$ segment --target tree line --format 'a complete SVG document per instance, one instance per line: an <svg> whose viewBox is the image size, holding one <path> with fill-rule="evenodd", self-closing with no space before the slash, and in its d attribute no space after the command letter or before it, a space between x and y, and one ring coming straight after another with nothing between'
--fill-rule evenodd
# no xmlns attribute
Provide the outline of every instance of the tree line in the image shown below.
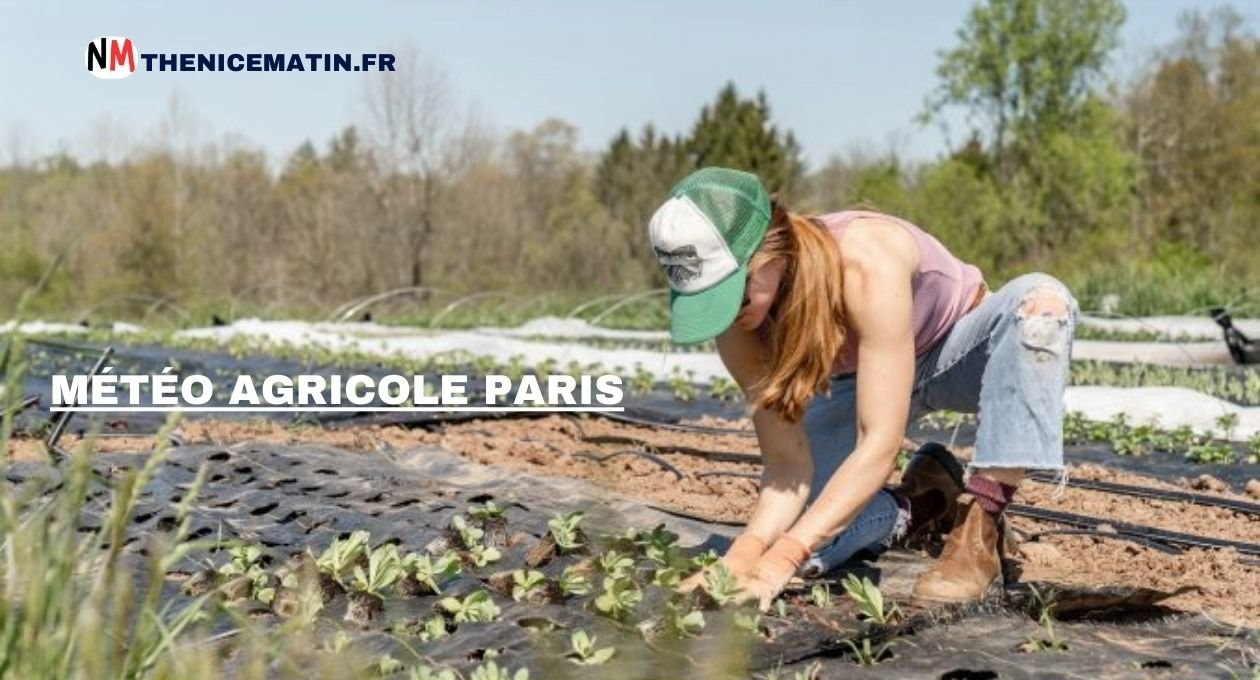
<svg viewBox="0 0 1260 680"><path fill-rule="evenodd" d="M184 133L189 113L174 105L156 142L131 146L120 158L83 163L65 152L37 159L12 158L0 173L0 301L11 306L22 291L53 272L33 308L42 313L131 315L167 301L198 309L243 308L255 313L315 313L360 296L400 287L437 287L451 290L566 291L578 296L663 286L644 239L645 221L673 183L697 166L725 165L754 171L792 207L807 212L867 206L905 216L937 236L959 255L981 266L992 284L1032 268L1056 273L1071 283L1088 309L1107 303L1132 313L1184 312L1219 301L1260 314L1260 248L1253 234L1260 225L1260 41L1238 13L1228 8L1183 16L1179 36L1123 80L1108 74L1126 9L1116 0L980 0L962 22L955 45L940 55L937 88L926 94L921 122L940 124L951 110L965 110L968 127L961 141L936 160L911 162L893 151L837 153L818 168L807 168L795 136L775 121L768 97L724 85L684 133L625 129L594 155L579 148L577 128L561 119L498 135L460 104L444 74L432 64L375 80L365 93L366 117L319 145L307 142L278 165L257 149L226 143L196 145Z"/></svg>

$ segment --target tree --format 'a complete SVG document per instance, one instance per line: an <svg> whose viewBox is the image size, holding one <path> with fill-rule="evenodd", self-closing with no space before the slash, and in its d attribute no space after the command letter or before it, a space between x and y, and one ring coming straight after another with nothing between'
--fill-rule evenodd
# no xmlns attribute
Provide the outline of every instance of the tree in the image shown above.
<svg viewBox="0 0 1260 680"><path fill-rule="evenodd" d="M1209 255L1235 274L1254 274L1253 233L1260 213L1260 92L1260 39L1246 30L1242 16L1224 8L1206 16L1195 11L1181 17L1181 35L1171 49L1161 50L1128 91L1124 104L1129 118L1128 141L1140 158L1143 171L1142 218L1134 222L1133 244L1144 249L1161 240L1172 240Z"/></svg>
<svg viewBox="0 0 1260 680"><path fill-rule="evenodd" d="M720 166L753 172L759 176L770 191L790 196L802 178L804 167L799 146L792 132L783 132L771 123L771 110L764 91L758 93L755 99L741 99L733 83L729 83L720 91L714 103L703 107L687 141L687 149L695 167Z"/></svg>
<svg viewBox="0 0 1260 680"><path fill-rule="evenodd" d="M651 215L664 199L668 190L694 168L687 155L686 141L680 137L661 134L650 124L644 127L636 142L625 128L614 138L596 166L593 178L593 193L615 225L613 236L638 264L638 271L629 278L647 283L656 272L656 262L644 245L646 225Z"/></svg>
<svg viewBox="0 0 1260 680"><path fill-rule="evenodd" d="M384 168L386 185L378 188L379 195L391 197L386 203L386 214L390 231L403 237L401 252L408 275L405 285L419 286L426 282L424 265L450 177L448 172L452 149L458 146L462 128L447 75L435 62L421 57L415 48L402 47L395 50L399 63L407 66L396 71L378 73L367 85L366 98L374 144Z"/></svg>
<svg viewBox="0 0 1260 680"><path fill-rule="evenodd" d="M1070 128L1090 95L1092 86L1101 76L1108 55L1115 46L1126 13L1117 0L982 0L972 8L958 34L959 45L943 53L937 69L940 85L929 101L923 118L931 118L948 106L964 106L980 127L992 158L1005 158L1007 149L1026 150L1050 133Z"/></svg>
<svg viewBox="0 0 1260 680"><path fill-rule="evenodd" d="M950 163L964 163L975 170L974 176L952 167L944 177L995 183L981 193L1002 197L997 224L987 215L973 223L998 250L987 253L994 265L1007 274L1026 265L1049 266L1060 260L1078 261L1114 246L1131 217L1133 187L1137 180L1137 162L1124 145L1120 118L1097 89L1108 55L1116 44L1125 13L1118 0L983 0L972 8L958 34L960 44L942 54L937 73L941 82L929 101L923 119L930 119L952 105L966 108L974 125L970 142Z"/></svg>
<svg viewBox="0 0 1260 680"><path fill-rule="evenodd" d="M771 110L764 92L753 99L742 99L733 84L727 84L719 92L714 102L702 108L689 136L673 136L661 133L647 124L636 139L624 128L610 142L595 170L593 180L594 195L614 222L613 237L622 243L638 266L627 278L646 285L655 280L657 264L644 244L646 224L671 187L695 168L717 165L749 171L758 175L769 190L790 199L803 191L804 167L799 147L791 132L783 132L771 123Z"/></svg>

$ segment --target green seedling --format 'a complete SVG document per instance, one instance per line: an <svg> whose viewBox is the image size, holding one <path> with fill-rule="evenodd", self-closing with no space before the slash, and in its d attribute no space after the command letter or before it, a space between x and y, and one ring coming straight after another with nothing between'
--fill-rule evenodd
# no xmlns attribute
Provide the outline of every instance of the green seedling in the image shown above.
<svg viewBox="0 0 1260 680"><path fill-rule="evenodd" d="M259 574L255 574L251 581L251 596L258 601L264 604L271 605L275 600L277 591L275 586L272 584L271 577L264 572ZM315 606L322 608L322 601Z"/></svg>
<svg viewBox="0 0 1260 680"><path fill-rule="evenodd" d="M251 545L229 547L227 551L230 557L230 561L221 566L217 571L221 574L227 576L236 576L245 574L251 567L259 565L263 553L261 546Z"/></svg>
<svg viewBox="0 0 1260 680"><path fill-rule="evenodd" d="M441 616L432 616L424 622L423 627L419 632L419 637L426 642L435 640L449 635L449 631L447 627L446 622Z"/></svg>
<svg viewBox="0 0 1260 680"><path fill-rule="evenodd" d="M906 451L902 450L897 452L895 463L896 467L899 472L904 472L911 459L911 455Z"/></svg>
<svg viewBox="0 0 1260 680"><path fill-rule="evenodd" d="M723 563L719 561L705 573L705 588L708 593L719 606L725 606L735 600L741 591L736 578Z"/></svg>
<svg viewBox="0 0 1260 680"><path fill-rule="evenodd" d="M583 517L583 512L575 511L563 516L557 516L548 521L549 531L559 550L562 554L574 551L582 547L581 536L579 525Z"/></svg>
<svg viewBox="0 0 1260 680"><path fill-rule="evenodd" d="M240 590L239 595L228 595L228 597L247 596L265 604L270 604L274 601L276 590L271 577L261 566L262 549L254 544L227 548L231 559L218 568L217 572L222 578L234 580L243 577L248 580L248 594Z"/></svg>
<svg viewBox="0 0 1260 680"><path fill-rule="evenodd" d="M357 564L353 569L354 577L353 587L356 591L366 593L380 598L388 588L396 584L404 575L402 561L394 544L384 544L369 552L367 570Z"/></svg>
<svg viewBox="0 0 1260 680"><path fill-rule="evenodd" d="M628 383L633 394L641 396L649 393L654 389L656 382L656 378L654 373L643 368L641 364L636 364L634 373Z"/></svg>
<svg viewBox="0 0 1260 680"><path fill-rule="evenodd" d="M619 579L605 577L603 584L603 592L596 597L593 604L597 611L615 620L623 620L627 614L635 609L642 600L643 594L630 579Z"/></svg>
<svg viewBox="0 0 1260 680"><path fill-rule="evenodd" d="M817 680L821 674L821 662L815 661L803 670L794 672L791 676L791 680ZM787 680L788 676L785 675L781 665L779 665L763 674L759 674L754 676L757 680Z"/></svg>
<svg viewBox="0 0 1260 680"><path fill-rule="evenodd" d="M602 665L611 659L614 655L616 650L612 647L596 648L596 636L589 636L585 631L577 630L571 635L570 642L571 651L565 657L578 665Z"/></svg>
<svg viewBox="0 0 1260 680"><path fill-rule="evenodd" d="M1236 461L1237 456L1233 447L1227 443L1210 441L1192 446L1186 451L1185 457L1188 461L1201 464L1230 464Z"/></svg>
<svg viewBox="0 0 1260 680"><path fill-rule="evenodd" d="M528 680L529 674L528 669L524 668L519 669L513 673L506 668L500 668L497 664L494 659L487 659L483 664L474 668L469 676L469 680Z"/></svg>
<svg viewBox="0 0 1260 680"><path fill-rule="evenodd" d="M877 649L873 649L870 638L862 638L860 645L851 640L844 640L845 644L850 648L855 663L862 666L873 666L885 659L889 644L883 644Z"/></svg>
<svg viewBox="0 0 1260 680"><path fill-rule="evenodd" d="M712 549L705 552L695 555L690 561L694 571L704 569L720 562L720 556Z"/></svg>
<svg viewBox="0 0 1260 680"><path fill-rule="evenodd" d="M645 557L659 565L667 566L672 564L677 553L676 546L678 535L668 530L664 524L659 524L650 531L638 532L632 539L633 543L640 549Z"/></svg>
<svg viewBox="0 0 1260 680"><path fill-rule="evenodd" d="M501 551L493 547L489 547L478 544L473 546L468 552L468 557L475 567L481 568L498 561L502 556Z"/></svg>
<svg viewBox="0 0 1260 680"><path fill-rule="evenodd" d="M628 578L633 570L634 566L634 561L632 557L621 553L615 550L610 550L601 554L599 558L599 564L602 571L606 576L616 579Z"/></svg>
<svg viewBox="0 0 1260 680"><path fill-rule="evenodd" d="M881 591L869 578L863 577L859 580L856 574L848 574L843 582L847 594L854 601L863 617L878 624L885 625L902 615L899 609L894 603L891 607L886 607L885 600Z"/></svg>
<svg viewBox="0 0 1260 680"><path fill-rule="evenodd" d="M1172 431L1169 435L1169 447L1165 450L1171 450L1186 449L1196 442L1197 438L1192 428L1187 425L1183 425Z"/></svg>
<svg viewBox="0 0 1260 680"><path fill-rule="evenodd" d="M453 553L449 552L434 560L427 555L415 553L408 554L403 560L404 570L414 576L416 580L434 594L440 594L442 584L456 577L461 572L461 567L458 557Z"/></svg>
<svg viewBox="0 0 1260 680"><path fill-rule="evenodd" d="M497 367L498 363L495 357L483 355L475 358L472 362L472 366L477 373L484 375L493 371Z"/></svg>
<svg viewBox="0 0 1260 680"><path fill-rule="evenodd" d="M483 590L477 590L461 599L454 597L443 598L439 603L439 607L450 615L455 622L484 622L496 620L501 610L493 601L489 593Z"/></svg>
<svg viewBox="0 0 1260 680"><path fill-rule="evenodd" d="M511 356L507 365L504 369L504 374L510 378L513 384L519 383L525 372L524 356L520 355Z"/></svg>
<svg viewBox="0 0 1260 680"><path fill-rule="evenodd" d="M279 578L279 588L269 584L257 592L256 597L260 602L272 605L274 611L284 617L297 622L310 622L324 608L324 599L317 586L303 587L302 580L298 573L290 572Z"/></svg>
<svg viewBox="0 0 1260 680"><path fill-rule="evenodd" d="M534 591L544 586L546 582L546 578L543 573L533 570L517 570L512 573L513 585L511 594L514 600L519 602L524 600Z"/></svg>
<svg viewBox="0 0 1260 680"><path fill-rule="evenodd" d="M480 521L492 520L505 517L505 509L500 507L492 500L487 500L485 504L481 505L473 505L468 512L469 516Z"/></svg>
<svg viewBox="0 0 1260 680"><path fill-rule="evenodd" d="M736 382L723 376L716 376L710 381L709 392L709 396L715 400L726 401L735 401L740 399L744 396L742 390Z"/></svg>
<svg viewBox="0 0 1260 680"><path fill-rule="evenodd" d="M1054 623L1053 610L1056 604L1052 598L1048 598L1038 589L1030 584L1030 589L1038 609L1038 622L1042 627L1045 633L1044 637L1038 638L1030 638L1020 646L1020 650L1026 653L1053 652L1065 652L1069 649L1067 643L1059 638Z"/></svg>
<svg viewBox="0 0 1260 680"><path fill-rule="evenodd" d="M370 538L370 534L366 531L355 531L348 538L335 540L320 556L316 562L318 570L330 577L339 584L344 586L343 577L363 554Z"/></svg>
<svg viewBox="0 0 1260 680"><path fill-rule="evenodd" d="M455 515L451 521L451 529L455 532L459 539L463 548L471 550L475 547L480 545L485 533L480 527L475 526L467 521L462 515Z"/></svg>
<svg viewBox="0 0 1260 680"><path fill-rule="evenodd" d="M694 401L696 394L696 389L694 383L694 371L688 371L684 374L677 366L668 381L669 387L675 398L679 401L687 402Z"/></svg>
<svg viewBox="0 0 1260 680"><path fill-rule="evenodd" d="M823 583L819 583L814 585L811 589L811 601L816 607L823 608L831 606L832 602L832 597L829 586Z"/></svg>
<svg viewBox="0 0 1260 680"><path fill-rule="evenodd" d="M460 676L453 670L449 668L434 668L426 665L414 666L408 670L408 680L460 680Z"/></svg>
<svg viewBox="0 0 1260 680"><path fill-rule="evenodd" d="M556 372L558 362L552 358L546 358L535 366L533 373L540 381L545 382L548 377Z"/></svg>
<svg viewBox="0 0 1260 680"><path fill-rule="evenodd" d="M377 674L381 676L387 676L399 672L405 668L404 664L388 654L384 654L379 659L375 667Z"/></svg>
<svg viewBox="0 0 1260 680"><path fill-rule="evenodd" d="M684 574L682 571L674 567L666 567L657 568L653 574L652 584L664 589L672 589L678 585L683 580Z"/></svg>
<svg viewBox="0 0 1260 680"><path fill-rule="evenodd" d="M588 579L583 575L575 570L571 567L566 567L561 573L557 581L557 585L565 596L583 596L589 594L592 588Z"/></svg>
<svg viewBox="0 0 1260 680"><path fill-rule="evenodd" d="M406 621L393 624L387 628L388 632L397 635L419 637L422 641L429 642L447 636L450 632L448 628L446 618L436 614L423 621Z"/></svg>
<svg viewBox="0 0 1260 680"><path fill-rule="evenodd" d="M702 611L697 610L686 612L672 604L667 604L668 611L665 621L668 630L675 636L682 639L695 637L703 631L706 622Z"/></svg>
<svg viewBox="0 0 1260 680"><path fill-rule="evenodd" d="M403 578L404 569L395 544L383 544L368 554L368 562L366 570L359 564L354 565L354 577L345 615L345 620L364 627L382 613L384 608L384 601L383 597L385 590L394 586Z"/></svg>
<svg viewBox="0 0 1260 680"><path fill-rule="evenodd" d="M1229 440L1233 439L1234 432L1239 424L1240 419L1238 413L1226 413L1218 417L1215 422L1221 433L1223 439Z"/></svg>

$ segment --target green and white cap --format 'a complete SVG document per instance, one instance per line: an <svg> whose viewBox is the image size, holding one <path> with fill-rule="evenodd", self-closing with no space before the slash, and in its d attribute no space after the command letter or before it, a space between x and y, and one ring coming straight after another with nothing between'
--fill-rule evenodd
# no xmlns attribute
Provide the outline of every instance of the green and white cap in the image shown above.
<svg viewBox="0 0 1260 680"><path fill-rule="evenodd" d="M649 225L651 243L671 286L671 339L678 344L698 343L715 337L731 326L742 304L749 260L763 240L771 219L770 196L754 174L724 168L710 167L692 173L672 188L669 199L652 215Z"/></svg>

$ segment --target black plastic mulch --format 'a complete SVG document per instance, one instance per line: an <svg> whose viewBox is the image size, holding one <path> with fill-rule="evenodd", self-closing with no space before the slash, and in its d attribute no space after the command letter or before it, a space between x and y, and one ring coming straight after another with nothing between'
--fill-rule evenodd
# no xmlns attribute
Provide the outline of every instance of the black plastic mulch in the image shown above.
<svg viewBox="0 0 1260 680"><path fill-rule="evenodd" d="M797 671L821 663L825 675L897 677L1015 677L1140 675L1150 669L1165 669L1180 677L1222 674L1221 663L1239 668L1250 648L1244 632L1160 608L1158 601L1169 594L1136 588L1066 589L1040 584L1059 604L1058 637L1067 642L1068 651L1027 653L1020 646L1045 634L1027 590L1019 588L988 604L928 611L905 606L908 618L890 627L864 625L831 577L835 605L822 608L808 605L808 585L793 592L787 618L764 616L759 634L733 633L726 613L708 611L706 632L691 641L661 639L645 646L636 630L637 617L619 625L591 611L586 597L555 605L528 605L495 594L502 615L496 622L461 624L455 635L430 642L386 631L386 622L417 621L431 616L437 597L389 598L384 619L355 634L359 645L406 661L408 645L441 663L468 668L493 648L508 667L527 666L544 678L566 675L589 677L591 672L560 660L571 630L582 629L621 649L613 661L598 672L614 677L685 677L709 670L746 676L752 669ZM143 494L125 539L127 553L137 557L151 535L173 528L176 508L203 464L209 474L191 513L192 538L239 539L262 545L272 567L308 547L317 553L336 538L360 529L371 531L373 544L396 542L402 552L423 551L467 505L492 499L507 508L507 532L515 537L500 563L464 575L448 586L446 594L461 595L486 586L481 580L493 573L522 567L525 552L546 530L546 519L561 511L580 508L589 514L583 524L591 534L620 533L630 524L645 529L662 518L684 536L684 543L720 547L729 529L657 515L577 480L553 480L473 464L433 447L389 454L358 454L321 446L285 446L245 443L227 449L204 446L177 447ZM861 569L880 583L889 599L900 599L929 558L895 551ZM228 557L221 552L194 555L169 573L164 597L183 600L180 583L191 574ZM143 456L117 454L98 457L92 465L106 482L143 462ZM58 471L43 464L20 463L9 466L7 484L23 484L42 477L55 486ZM887 644L885 661L869 669L856 666L849 643L860 644L870 638L876 651ZM345 610L345 596L336 596L324 609L327 631ZM262 604L237 602L264 622L279 622ZM650 589L639 611L659 611L663 593ZM542 568L552 577L576 558L560 558ZM100 526L94 503L83 517L84 528ZM96 500L107 499L107 489L98 483L92 491Z"/></svg>

